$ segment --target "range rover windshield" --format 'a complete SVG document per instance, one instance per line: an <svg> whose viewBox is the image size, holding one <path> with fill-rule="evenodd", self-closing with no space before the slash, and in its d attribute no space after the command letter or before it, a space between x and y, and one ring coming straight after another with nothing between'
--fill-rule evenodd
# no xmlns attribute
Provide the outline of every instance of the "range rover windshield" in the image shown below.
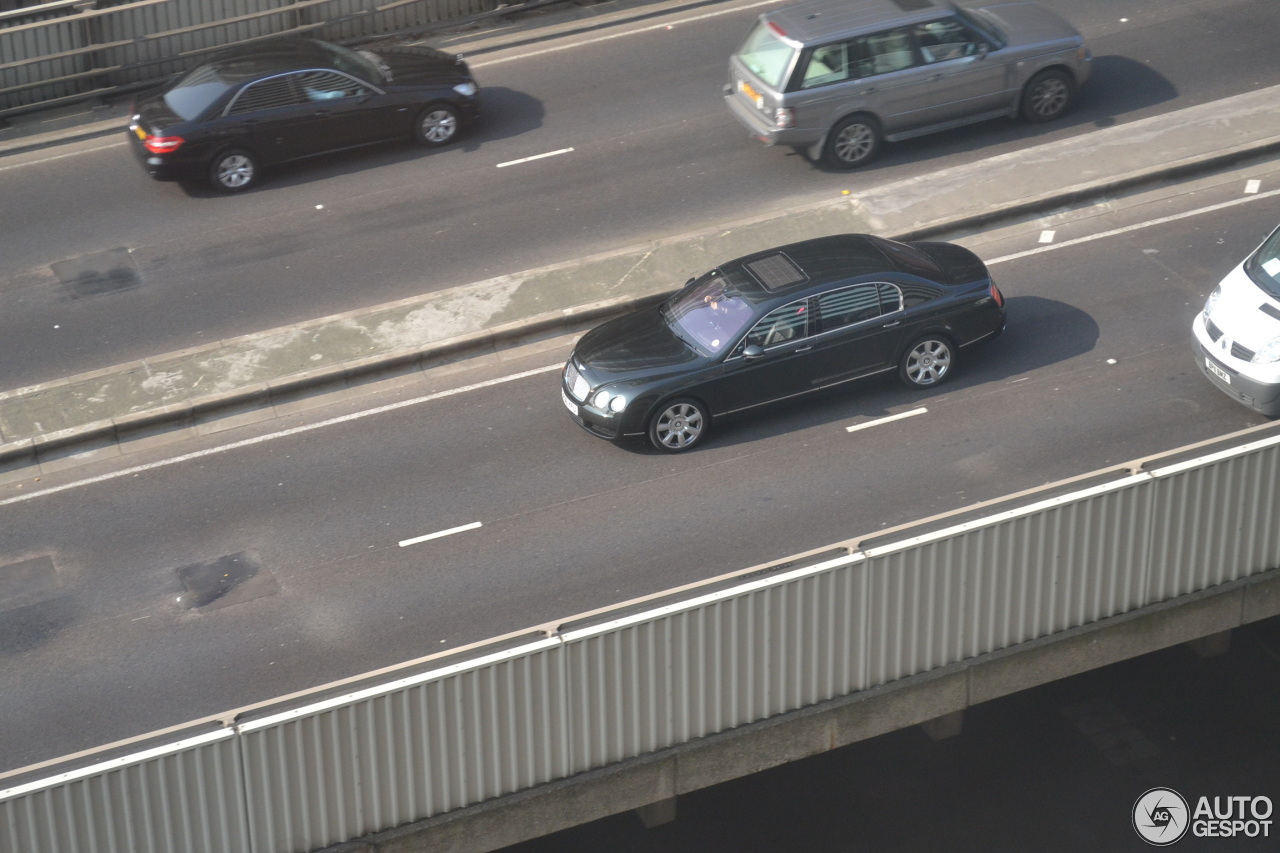
<svg viewBox="0 0 1280 853"><path fill-rule="evenodd" d="M741 62L766 85L777 91L782 91L795 54L799 49L785 41L765 22L759 20L736 55Z"/></svg>
<svg viewBox="0 0 1280 853"><path fill-rule="evenodd" d="M1245 261L1244 270L1256 284L1274 298L1280 299L1280 228L1274 231L1254 254Z"/></svg>

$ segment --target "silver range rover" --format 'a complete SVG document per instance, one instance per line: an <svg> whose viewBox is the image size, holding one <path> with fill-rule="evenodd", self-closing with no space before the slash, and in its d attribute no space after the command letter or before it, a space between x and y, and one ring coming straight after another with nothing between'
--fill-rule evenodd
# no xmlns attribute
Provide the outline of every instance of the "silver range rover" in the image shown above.
<svg viewBox="0 0 1280 853"><path fill-rule="evenodd" d="M895 141L997 117L1021 115L1030 122L1054 120L1070 109L1089 75L1092 57L1080 34L1057 14L1033 2L1010 2L964 8L943 0L809 0L763 14L732 58L724 97L729 108L754 136L767 144L807 149L809 156L836 168L855 168L874 158L884 141Z"/></svg>

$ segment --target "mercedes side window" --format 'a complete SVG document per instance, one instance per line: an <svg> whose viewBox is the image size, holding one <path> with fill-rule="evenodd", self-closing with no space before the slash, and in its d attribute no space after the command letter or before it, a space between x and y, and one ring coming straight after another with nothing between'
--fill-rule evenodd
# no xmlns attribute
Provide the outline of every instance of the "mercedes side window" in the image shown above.
<svg viewBox="0 0 1280 853"><path fill-rule="evenodd" d="M981 52L983 43L975 34L954 17L938 20L915 25L914 32L924 63L934 63L976 55Z"/></svg>
<svg viewBox="0 0 1280 853"><path fill-rule="evenodd" d="M807 333L808 311L808 299L797 301L773 310L760 319L746 336L734 353L738 355L745 346L755 345L767 349L804 338Z"/></svg>
<svg viewBox="0 0 1280 853"><path fill-rule="evenodd" d="M326 70L303 71L295 75L297 84L309 101L327 101L360 96L368 92L368 88L346 75Z"/></svg>
<svg viewBox="0 0 1280 853"><path fill-rule="evenodd" d="M227 109L227 115L237 115L304 103L300 95L292 86L288 75L281 75L260 80L250 84L240 91Z"/></svg>

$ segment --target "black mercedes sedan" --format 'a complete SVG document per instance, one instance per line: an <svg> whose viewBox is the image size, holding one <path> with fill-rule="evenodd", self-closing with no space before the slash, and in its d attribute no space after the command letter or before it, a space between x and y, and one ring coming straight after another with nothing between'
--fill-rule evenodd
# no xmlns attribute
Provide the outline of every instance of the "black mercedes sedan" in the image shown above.
<svg viewBox="0 0 1280 853"><path fill-rule="evenodd" d="M425 47L411 46L380 48L378 52L350 49L314 39L284 38L233 48L218 54L165 87L136 101L127 135L146 173L159 180L207 180L217 189L228 192L244 191L256 183L263 168L275 164L392 139L415 139L425 146L442 146L452 141L479 113L478 88L463 58Z"/></svg>
<svg viewBox="0 0 1280 853"><path fill-rule="evenodd" d="M868 235L849 234L815 239L770 249L728 262L689 282L660 305L634 311L591 330L580 339L563 370L561 396L574 421L593 434L611 440L645 436L660 451L681 452L700 444L715 419L894 369L908 386L924 390L946 380L955 371L962 349L1000 334L1005 324L1004 300L983 262L970 250L945 242L902 243Z"/></svg>

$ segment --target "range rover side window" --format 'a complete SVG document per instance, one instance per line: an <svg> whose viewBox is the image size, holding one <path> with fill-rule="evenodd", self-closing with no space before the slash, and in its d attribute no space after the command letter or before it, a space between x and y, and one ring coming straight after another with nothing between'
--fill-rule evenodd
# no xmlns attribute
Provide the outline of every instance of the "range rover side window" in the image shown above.
<svg viewBox="0 0 1280 853"><path fill-rule="evenodd" d="M915 25L914 30L924 63L940 62L975 55L980 52L982 43L977 36L955 18L947 18Z"/></svg>
<svg viewBox="0 0 1280 853"><path fill-rule="evenodd" d="M863 58L858 63L858 76L863 77L903 70L916 65L916 59L909 33L904 27L892 30L864 36L856 40L859 44L858 52Z"/></svg>
<svg viewBox="0 0 1280 853"><path fill-rule="evenodd" d="M807 55L801 81L800 88L807 89L848 80L851 76L851 66L849 54L850 44L843 42L813 48Z"/></svg>

